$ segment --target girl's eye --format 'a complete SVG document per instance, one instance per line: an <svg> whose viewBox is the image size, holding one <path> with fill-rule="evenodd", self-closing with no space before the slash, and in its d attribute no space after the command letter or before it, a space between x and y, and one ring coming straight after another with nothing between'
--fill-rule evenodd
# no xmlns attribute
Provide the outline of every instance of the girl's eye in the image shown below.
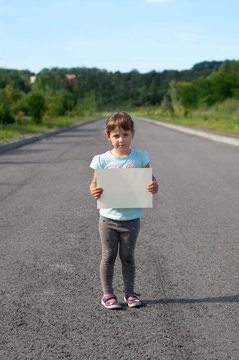
<svg viewBox="0 0 239 360"><path fill-rule="evenodd" d="M123 137L128 137L129 135L129 133L123 133ZM113 138L116 139L120 137L120 135L113 135Z"/></svg>

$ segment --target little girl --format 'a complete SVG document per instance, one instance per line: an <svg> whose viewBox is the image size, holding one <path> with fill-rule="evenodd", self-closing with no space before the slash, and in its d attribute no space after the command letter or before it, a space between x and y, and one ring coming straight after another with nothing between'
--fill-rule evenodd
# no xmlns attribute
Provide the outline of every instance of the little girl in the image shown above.
<svg viewBox="0 0 239 360"><path fill-rule="evenodd" d="M124 283L124 289L125 293L124 300L129 307L137 307L141 305L139 297L141 295L134 292L135 267L134 252L137 238L140 228L140 219L144 214L143 208L119 208L111 209L107 209L100 209L99 231L102 247L102 256L100 266L100 275L103 291L103 296L101 300L102 305L108 309L120 309L121 306L113 290L113 275L115 262L119 249L119 255L122 265L122 272ZM125 112L117 112L108 117L106 121L106 135L113 149L102 154L94 156L90 165L91 169L134 168L150 167L150 160L146 151L142 150L137 150L130 147L135 132L134 123L130 115ZM95 200L99 199L102 194L103 189L97 186L96 172L94 172L92 181L90 185L90 193ZM158 192L158 183L153 176L152 182L148 185L147 190L152 193Z"/></svg>

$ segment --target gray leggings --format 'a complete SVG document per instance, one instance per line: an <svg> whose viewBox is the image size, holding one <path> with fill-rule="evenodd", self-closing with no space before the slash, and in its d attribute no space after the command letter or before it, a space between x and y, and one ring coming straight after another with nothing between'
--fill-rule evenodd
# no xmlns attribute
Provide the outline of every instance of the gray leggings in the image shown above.
<svg viewBox="0 0 239 360"><path fill-rule="evenodd" d="M115 261L119 250L119 255L122 265L122 272L124 283L124 289L125 293L132 293L134 290L135 268L134 253L137 237L140 229L140 220L139 218L127 221L122 221L114 220L100 216L99 223L99 231L102 247L102 256L100 266L100 275L104 294L113 294L113 277Z"/></svg>

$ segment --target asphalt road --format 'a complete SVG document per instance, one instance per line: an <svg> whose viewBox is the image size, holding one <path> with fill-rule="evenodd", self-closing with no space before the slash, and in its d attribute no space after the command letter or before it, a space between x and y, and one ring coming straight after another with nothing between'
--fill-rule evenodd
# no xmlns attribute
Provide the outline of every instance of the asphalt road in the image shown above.
<svg viewBox="0 0 239 360"><path fill-rule="evenodd" d="M89 196L88 188L92 173L88 166L93 156L108 149L108 142L104 139L103 130L103 120L82 126L0 155L0 265L1 293L0 360L53 360L64 359L101 360L105 359L214 360L239 359L239 160L239 147L218 143L141 121L136 121L135 147L146 149L150 154L152 166L160 185L159 193L154 197L154 208L146 210L136 250L137 278L135 290L142 293L143 307L139 309L129 309L124 306L121 311L108 311L100 305L101 289L99 278L100 246L97 227L98 215L95 201ZM123 296L120 264L117 260L115 271L115 290L121 300Z"/></svg>

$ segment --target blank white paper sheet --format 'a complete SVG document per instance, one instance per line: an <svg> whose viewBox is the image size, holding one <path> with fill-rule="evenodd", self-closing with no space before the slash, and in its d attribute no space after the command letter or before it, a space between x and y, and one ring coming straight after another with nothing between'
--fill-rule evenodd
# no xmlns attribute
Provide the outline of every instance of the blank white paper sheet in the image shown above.
<svg viewBox="0 0 239 360"><path fill-rule="evenodd" d="M97 187L102 187L104 191L100 198L97 201L97 209L108 208L149 208L153 207L153 202L152 193L148 192L147 187L152 180L152 168L119 168L115 169L100 169L96 170L97 183Z"/></svg>

